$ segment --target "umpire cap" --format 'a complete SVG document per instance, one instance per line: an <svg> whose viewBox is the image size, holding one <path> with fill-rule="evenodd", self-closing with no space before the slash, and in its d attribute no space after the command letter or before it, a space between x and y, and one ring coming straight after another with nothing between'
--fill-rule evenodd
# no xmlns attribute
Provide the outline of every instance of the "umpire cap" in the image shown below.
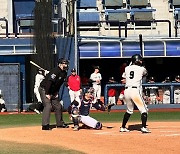
<svg viewBox="0 0 180 154"><path fill-rule="evenodd" d="M58 64L67 64L68 65L69 64L68 60L64 59L65 58L61 58L58 60Z"/></svg>

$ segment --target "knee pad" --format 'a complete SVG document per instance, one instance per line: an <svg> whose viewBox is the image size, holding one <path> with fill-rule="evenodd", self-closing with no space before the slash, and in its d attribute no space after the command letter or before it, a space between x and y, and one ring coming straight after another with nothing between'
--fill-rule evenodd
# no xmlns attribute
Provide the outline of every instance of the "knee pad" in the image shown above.
<svg viewBox="0 0 180 154"><path fill-rule="evenodd" d="M102 129L102 123L98 122L97 123L95 129L99 130Z"/></svg>

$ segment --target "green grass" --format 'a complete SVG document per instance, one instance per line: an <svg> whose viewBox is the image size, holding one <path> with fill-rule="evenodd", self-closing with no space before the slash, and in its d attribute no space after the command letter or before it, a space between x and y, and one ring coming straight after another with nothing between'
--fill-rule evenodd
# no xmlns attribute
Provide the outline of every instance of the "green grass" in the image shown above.
<svg viewBox="0 0 180 154"><path fill-rule="evenodd" d="M34 114L10 114L8 115L0 115L0 128L16 127L31 126L36 126L41 125L42 115ZM177 110L177 112L150 112L148 116L148 121L180 121L180 114ZM124 114L124 112L120 111L118 112L111 112L109 115L107 112L103 112L91 113L90 115L99 121L104 122L121 122ZM138 112L133 112L135 113L131 116L130 121L140 121L140 113ZM63 115L64 121L68 123L71 122L67 113L63 113ZM54 113L52 113L51 118L51 124L55 124L55 118Z"/></svg>
<svg viewBox="0 0 180 154"><path fill-rule="evenodd" d="M76 150L67 149L58 146L58 147L46 145L35 144L19 143L15 142L3 141L0 140L0 153L3 154L83 154L82 152L74 151Z"/></svg>

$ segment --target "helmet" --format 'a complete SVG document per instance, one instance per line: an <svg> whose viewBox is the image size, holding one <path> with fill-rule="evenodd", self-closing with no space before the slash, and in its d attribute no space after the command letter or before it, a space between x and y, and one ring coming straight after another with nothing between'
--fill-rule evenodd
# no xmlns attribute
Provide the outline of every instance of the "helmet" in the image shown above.
<svg viewBox="0 0 180 154"><path fill-rule="evenodd" d="M176 79L180 79L180 75L178 75L174 78Z"/></svg>
<svg viewBox="0 0 180 154"><path fill-rule="evenodd" d="M70 70L72 71L70 72L76 72L76 69L74 68Z"/></svg>
<svg viewBox="0 0 180 154"><path fill-rule="evenodd" d="M141 65L141 62L139 62L143 60L143 59L141 55L137 54L136 54L132 56L131 59L132 63L136 65Z"/></svg>
<svg viewBox="0 0 180 154"><path fill-rule="evenodd" d="M110 77L109 80L115 80L114 77Z"/></svg>
<svg viewBox="0 0 180 154"><path fill-rule="evenodd" d="M154 77L153 76L148 79L151 81L155 81Z"/></svg>
<svg viewBox="0 0 180 154"><path fill-rule="evenodd" d="M39 69L37 70L39 74L43 74L43 70L41 69Z"/></svg>
<svg viewBox="0 0 180 154"><path fill-rule="evenodd" d="M165 78L165 82L170 82L170 77L169 76Z"/></svg>
<svg viewBox="0 0 180 154"><path fill-rule="evenodd" d="M88 88L83 88L83 92L84 96L86 93L90 93L93 94L94 92L94 88L92 87L86 87Z"/></svg>

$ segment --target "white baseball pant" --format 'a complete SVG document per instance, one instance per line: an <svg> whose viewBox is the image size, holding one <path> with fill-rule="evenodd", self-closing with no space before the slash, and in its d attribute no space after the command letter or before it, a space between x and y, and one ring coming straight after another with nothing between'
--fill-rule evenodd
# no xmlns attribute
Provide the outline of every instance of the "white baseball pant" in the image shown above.
<svg viewBox="0 0 180 154"><path fill-rule="evenodd" d="M92 128L96 128L96 124L99 122L97 120L93 118L88 115L89 116L80 115L81 119L80 117L82 123Z"/></svg>
<svg viewBox="0 0 180 154"><path fill-rule="evenodd" d="M69 92L71 102L73 102L75 100L80 103L80 90L76 91L74 91L70 89Z"/></svg>

